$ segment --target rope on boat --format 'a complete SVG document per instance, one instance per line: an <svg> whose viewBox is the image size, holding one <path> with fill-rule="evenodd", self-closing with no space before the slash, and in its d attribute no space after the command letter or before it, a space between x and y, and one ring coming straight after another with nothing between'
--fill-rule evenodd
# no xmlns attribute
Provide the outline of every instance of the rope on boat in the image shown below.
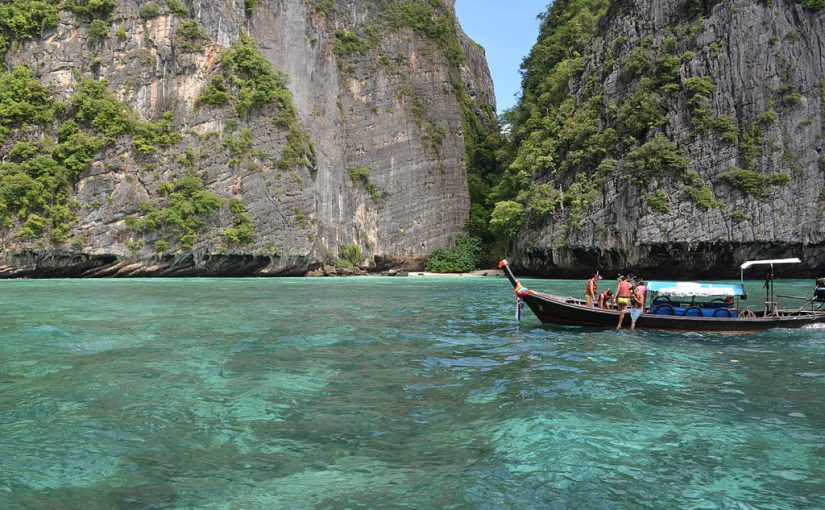
<svg viewBox="0 0 825 510"><path fill-rule="evenodd" d="M524 297L535 292L525 287L516 279L517 284L515 288L514 294L516 297L516 320L520 320L524 302Z"/></svg>

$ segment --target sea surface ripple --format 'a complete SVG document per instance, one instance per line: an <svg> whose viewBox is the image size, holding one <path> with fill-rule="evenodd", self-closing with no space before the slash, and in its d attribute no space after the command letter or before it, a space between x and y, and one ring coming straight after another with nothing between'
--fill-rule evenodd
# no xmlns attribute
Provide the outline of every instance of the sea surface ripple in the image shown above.
<svg viewBox="0 0 825 510"><path fill-rule="evenodd" d="M691 334L541 326L528 310L515 322L512 290L503 278L369 278L182 279L3 281L0 288L4 305L0 339L0 508L303 509L329 508L776 509L825 508L825 329L779 330L750 335ZM524 280L528 287L578 296L583 281ZM810 296L814 281L779 281L780 294Z"/></svg>

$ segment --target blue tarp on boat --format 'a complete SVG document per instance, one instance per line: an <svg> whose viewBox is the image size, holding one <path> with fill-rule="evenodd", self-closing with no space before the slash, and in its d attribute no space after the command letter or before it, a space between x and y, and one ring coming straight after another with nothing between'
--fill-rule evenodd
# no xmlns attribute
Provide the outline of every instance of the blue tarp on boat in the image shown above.
<svg viewBox="0 0 825 510"><path fill-rule="evenodd" d="M656 292L660 295L669 296L740 296L745 294L744 287L740 284L713 284L689 282L657 281L650 281L648 284L648 290Z"/></svg>

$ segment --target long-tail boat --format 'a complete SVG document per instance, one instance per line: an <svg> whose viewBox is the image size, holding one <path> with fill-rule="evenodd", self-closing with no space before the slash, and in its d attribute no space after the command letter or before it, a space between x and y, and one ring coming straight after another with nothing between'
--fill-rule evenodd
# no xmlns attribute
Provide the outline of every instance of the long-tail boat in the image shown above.
<svg viewBox="0 0 825 510"><path fill-rule="evenodd" d="M635 328L680 331L741 333L762 331L772 328L790 328L815 327L819 324L825 324L825 279L818 280L814 296L798 309L783 309L778 307L773 290L773 266L777 264L800 263L799 259L751 260L741 264L740 284L703 284L691 282L676 282L654 281L649 282L644 312L637 321ZM525 303L543 324L568 325L608 328L618 327L619 311L611 307L606 308L588 307L586 302L580 299L547 294L525 288L515 277L507 261L503 260L498 264L513 286L517 300L517 315L520 315L521 304ZM766 298L763 305L754 310L746 307L740 309L740 300L747 297L744 288L744 270L757 265L769 265L765 280ZM626 312L621 327L629 327L631 322L630 314Z"/></svg>

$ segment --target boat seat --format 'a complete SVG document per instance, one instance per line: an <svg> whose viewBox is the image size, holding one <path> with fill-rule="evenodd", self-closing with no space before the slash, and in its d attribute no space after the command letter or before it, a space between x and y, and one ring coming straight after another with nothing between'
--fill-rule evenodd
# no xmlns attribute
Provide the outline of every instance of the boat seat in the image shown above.
<svg viewBox="0 0 825 510"><path fill-rule="evenodd" d="M655 315L669 315L695 317L715 317L719 318L738 317L738 309L731 307L710 307L712 308L674 306L668 303L659 303L652 306L649 312Z"/></svg>

